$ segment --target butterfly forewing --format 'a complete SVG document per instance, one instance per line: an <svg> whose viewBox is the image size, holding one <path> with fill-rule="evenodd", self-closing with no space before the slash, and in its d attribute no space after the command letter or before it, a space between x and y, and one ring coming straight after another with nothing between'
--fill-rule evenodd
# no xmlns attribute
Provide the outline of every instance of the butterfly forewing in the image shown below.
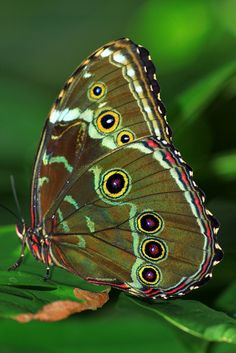
<svg viewBox="0 0 236 353"><path fill-rule="evenodd" d="M159 87L155 78L155 70L147 51L126 39L113 42L98 50L82 63L68 80L59 95L51 111L46 125L36 163L33 179L33 185L34 203L38 201L42 220L74 171L82 168L111 149L141 137L153 135L170 140L170 130L165 119L165 111L159 98ZM102 114L115 119L114 130L104 128L98 119ZM44 201L37 197L39 193L48 195ZM53 164L50 173L50 178L48 178L48 167ZM101 89L100 95L95 93L99 93L98 89ZM65 165L69 166L65 172ZM72 144L67 142L73 140ZM40 223L39 218L36 223Z"/></svg>

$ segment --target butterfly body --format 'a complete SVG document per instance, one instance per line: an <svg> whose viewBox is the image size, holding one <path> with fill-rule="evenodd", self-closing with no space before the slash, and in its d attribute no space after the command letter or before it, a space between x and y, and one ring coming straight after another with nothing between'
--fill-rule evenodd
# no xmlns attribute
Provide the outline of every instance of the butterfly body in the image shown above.
<svg viewBox="0 0 236 353"><path fill-rule="evenodd" d="M222 259L222 252L216 240L216 234L219 227L217 221L206 208L204 204L204 196L193 180L192 171L172 144L171 131L166 119L164 107L160 100L160 90L156 79L154 66L147 50L125 38L111 43L98 50L82 63L66 83L51 111L43 132L35 163L32 185L32 225L25 231L24 238L31 252L48 266L54 264L78 275L95 284L107 284L138 296L155 298L182 295L196 287L211 277L212 267Z"/></svg>

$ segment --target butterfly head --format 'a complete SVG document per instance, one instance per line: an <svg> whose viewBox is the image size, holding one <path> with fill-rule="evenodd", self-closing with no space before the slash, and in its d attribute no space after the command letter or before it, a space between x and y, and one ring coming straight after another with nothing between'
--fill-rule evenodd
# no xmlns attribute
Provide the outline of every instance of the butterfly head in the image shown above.
<svg viewBox="0 0 236 353"><path fill-rule="evenodd" d="M11 271L16 270L22 263L24 258L24 254L26 245L35 257L39 260L47 264L47 268L46 274L45 278L48 278L49 274L49 268L48 266L52 264L51 258L49 254L49 242L47 237L42 237L41 228L32 229L31 227L27 227L23 219L16 226L16 231L17 235L21 241L21 251L20 256L14 264L7 269Z"/></svg>
<svg viewBox="0 0 236 353"><path fill-rule="evenodd" d="M17 235L21 241L22 245L22 249L23 247L24 249L26 244L28 247L32 252L35 256L37 258L42 261L41 254L42 241L41 241L39 229L37 227L34 231L31 227L26 226L25 222L24 221L20 222L22 223L16 224L16 231Z"/></svg>

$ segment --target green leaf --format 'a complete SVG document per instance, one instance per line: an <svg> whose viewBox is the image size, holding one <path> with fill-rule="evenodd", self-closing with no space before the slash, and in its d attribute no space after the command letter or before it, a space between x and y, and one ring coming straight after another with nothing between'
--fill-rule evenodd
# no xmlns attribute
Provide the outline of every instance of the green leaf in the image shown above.
<svg viewBox="0 0 236 353"><path fill-rule="evenodd" d="M175 329L165 321L160 318L153 318L147 315L142 315L139 310L125 311L119 310L108 304L102 310L95 312L86 312L78 316L62 322L47 323L31 322L26 325L20 325L14 321L4 320L0 321L1 339L1 346L2 352L17 352L31 353L33 348L35 352L56 353L76 353L81 352L92 353L97 352L126 353L130 353L134 351L137 353L150 352L157 352L161 349L163 352L186 353L191 352L181 342ZM196 353L206 353L200 350Z"/></svg>
<svg viewBox="0 0 236 353"><path fill-rule="evenodd" d="M183 300L179 299L172 301L164 302L160 301L156 303L148 303L132 298L128 298L131 302L152 313L157 314L181 330L187 333L205 340L208 341L213 341L231 343L236 344L236 320L235 320L224 313L214 310L199 302L191 300Z"/></svg>
<svg viewBox="0 0 236 353"><path fill-rule="evenodd" d="M211 346L211 350L210 348L209 353L235 353L235 347L234 345L221 343L219 344L212 344Z"/></svg>
<svg viewBox="0 0 236 353"><path fill-rule="evenodd" d="M207 341L198 337L188 334L183 331L178 330L178 332L176 328L176 330L178 333L179 340L181 341L186 348L187 350L187 352L196 353L206 353L210 343Z"/></svg>
<svg viewBox="0 0 236 353"><path fill-rule="evenodd" d="M235 281L224 291L216 301L215 305L222 310L224 310L235 318L236 318L236 299L235 301L236 295L236 281Z"/></svg>
<svg viewBox="0 0 236 353"><path fill-rule="evenodd" d="M46 289L51 290L53 290L57 288L57 286L49 281L44 281L38 276L26 273L18 272L14 271L13 273L12 271L8 272L0 270L0 286L3 285L11 286L16 287L24 287L29 288L33 287L44 290Z"/></svg>

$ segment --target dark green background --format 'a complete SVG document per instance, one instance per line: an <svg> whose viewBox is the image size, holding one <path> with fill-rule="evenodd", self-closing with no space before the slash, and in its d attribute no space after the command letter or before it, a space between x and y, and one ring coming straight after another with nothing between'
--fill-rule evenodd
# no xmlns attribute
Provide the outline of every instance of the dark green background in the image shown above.
<svg viewBox="0 0 236 353"><path fill-rule="evenodd" d="M188 297L203 301L211 306L235 278L236 216L236 108L236 1L155 0L83 1L54 1L16 1L0 2L0 167L0 202L10 207L15 207L9 181L10 174L14 175L20 200L25 218L29 220L29 191L33 162L41 131L49 110L63 83L79 63L94 50L109 41L122 37L128 37L149 49L157 69L157 76L161 87L162 99L167 109L169 122L174 131L174 143L194 170L196 181L207 195L207 205L221 222L220 242L225 252L225 260L215 271L214 277L210 284ZM183 353L193 351L182 334L165 322L148 317L141 311L130 313L113 311L109 307L97 313L86 313L62 322L51 324L36 323L21 325L7 320L0 322L0 352L87 352L139 352L143 351ZM193 352L236 352L236 346L214 345L207 348L198 344ZM14 219L4 211L0 209L0 221L2 225L15 223ZM4 251L4 244L0 244L0 251Z"/></svg>

